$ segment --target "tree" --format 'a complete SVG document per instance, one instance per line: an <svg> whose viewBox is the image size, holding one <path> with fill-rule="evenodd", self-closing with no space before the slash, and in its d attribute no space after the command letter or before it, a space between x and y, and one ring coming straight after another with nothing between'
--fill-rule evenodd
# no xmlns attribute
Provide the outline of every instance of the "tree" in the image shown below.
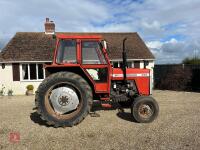
<svg viewBox="0 0 200 150"><path fill-rule="evenodd" d="M184 64L200 64L200 57L194 57L192 58L188 57L186 58L181 62Z"/></svg>

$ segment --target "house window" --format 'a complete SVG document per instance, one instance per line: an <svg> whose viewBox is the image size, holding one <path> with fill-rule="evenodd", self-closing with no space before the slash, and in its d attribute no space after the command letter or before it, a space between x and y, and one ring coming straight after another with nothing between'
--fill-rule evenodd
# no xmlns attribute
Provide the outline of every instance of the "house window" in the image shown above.
<svg viewBox="0 0 200 150"><path fill-rule="evenodd" d="M45 71L43 67L43 64L22 64L21 67L21 80L27 81L32 80L30 81L37 80L43 80L45 77Z"/></svg>
<svg viewBox="0 0 200 150"><path fill-rule="evenodd" d="M134 68L140 68L140 61L135 61L134 64Z"/></svg>
<svg viewBox="0 0 200 150"><path fill-rule="evenodd" d="M132 62L127 62L127 68L133 68Z"/></svg>
<svg viewBox="0 0 200 150"><path fill-rule="evenodd" d="M119 64L119 62L113 62L113 66L114 68L118 68Z"/></svg>
<svg viewBox="0 0 200 150"><path fill-rule="evenodd" d="M144 66L145 70L146 68L149 64L149 61L144 61Z"/></svg>
<svg viewBox="0 0 200 150"><path fill-rule="evenodd" d="M119 62L119 68L122 68L123 66L123 62Z"/></svg>
<svg viewBox="0 0 200 150"><path fill-rule="evenodd" d="M119 62L113 62L113 67L116 68L122 68L123 62L119 61L121 62L117 61ZM127 62L127 68L133 68L134 66L133 62Z"/></svg>

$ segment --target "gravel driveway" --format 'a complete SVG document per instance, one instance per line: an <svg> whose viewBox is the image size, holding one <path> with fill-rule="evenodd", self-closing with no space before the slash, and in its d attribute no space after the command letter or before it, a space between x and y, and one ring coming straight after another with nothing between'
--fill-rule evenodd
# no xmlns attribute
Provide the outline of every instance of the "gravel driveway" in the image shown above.
<svg viewBox="0 0 200 150"><path fill-rule="evenodd" d="M111 150L120 149L138 149L200 149L200 93L165 91L154 91L153 97L158 101L160 108L160 113L158 118L153 123L147 124L141 124L133 122L130 113L129 109L125 110L125 113L121 113L116 110L99 110L100 117L93 117L89 116L80 124L71 128L55 128L47 126L45 124L38 116L33 109L34 105L34 96L17 96L0 98L0 149L13 149L17 150L28 149L71 149L75 150L84 149L88 150L101 149ZM16 139L13 139L14 135Z"/></svg>

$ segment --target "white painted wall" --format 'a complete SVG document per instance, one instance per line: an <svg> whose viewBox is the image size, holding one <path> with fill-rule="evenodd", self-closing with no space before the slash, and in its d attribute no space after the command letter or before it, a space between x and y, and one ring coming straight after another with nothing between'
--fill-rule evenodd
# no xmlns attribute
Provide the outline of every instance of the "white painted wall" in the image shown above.
<svg viewBox="0 0 200 150"><path fill-rule="evenodd" d="M5 87L5 94L7 95L8 90L11 89L13 90L13 95L25 95L26 90L26 86L30 84L32 84L34 87L34 93L36 89L37 90L38 87L41 82L42 81L13 81L12 64L5 64L5 68L3 70L1 64L0 66L0 91L2 87L2 83Z"/></svg>
<svg viewBox="0 0 200 150"><path fill-rule="evenodd" d="M144 61L140 61L140 68L144 68Z"/></svg>

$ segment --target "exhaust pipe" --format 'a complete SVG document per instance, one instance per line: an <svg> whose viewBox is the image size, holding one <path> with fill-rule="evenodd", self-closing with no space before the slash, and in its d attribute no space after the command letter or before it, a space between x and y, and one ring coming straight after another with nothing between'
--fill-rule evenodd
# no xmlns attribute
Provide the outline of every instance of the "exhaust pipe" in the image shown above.
<svg viewBox="0 0 200 150"><path fill-rule="evenodd" d="M123 71L124 81L126 84L127 79L126 81L126 71L127 63L127 59L125 47L125 41L127 40L126 36L123 40L123 50L122 55L123 61L122 69Z"/></svg>

